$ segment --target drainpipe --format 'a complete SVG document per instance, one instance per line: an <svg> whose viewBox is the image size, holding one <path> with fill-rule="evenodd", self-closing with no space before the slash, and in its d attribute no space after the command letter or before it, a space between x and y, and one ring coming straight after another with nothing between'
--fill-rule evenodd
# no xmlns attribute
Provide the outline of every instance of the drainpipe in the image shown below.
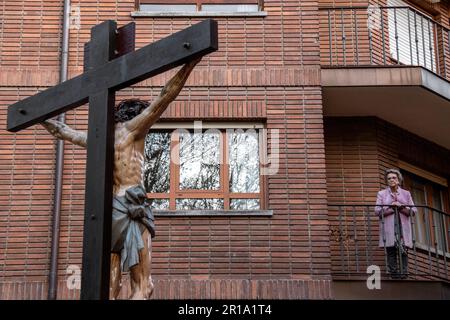
<svg viewBox="0 0 450 320"><path fill-rule="evenodd" d="M61 207L62 191L63 163L64 165L64 141L59 139L56 141L56 154L54 190L54 196L52 228L51 245L50 269L48 281L48 300L55 300L57 295L57 283L58 261L59 238L60 230ZM60 61L60 83L67 80L68 66L69 34L70 4L70 0L64 0L63 19L62 42ZM65 123L65 114L60 114L57 119L59 121Z"/></svg>

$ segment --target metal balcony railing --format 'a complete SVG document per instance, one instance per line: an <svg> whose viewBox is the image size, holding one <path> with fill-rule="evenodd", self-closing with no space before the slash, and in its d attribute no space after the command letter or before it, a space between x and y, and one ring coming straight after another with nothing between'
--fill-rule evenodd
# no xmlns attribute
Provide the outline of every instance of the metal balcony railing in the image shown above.
<svg viewBox="0 0 450 320"><path fill-rule="evenodd" d="M386 277L392 277L388 265L388 258L387 229L386 221L390 222L394 221L395 239L395 251L397 264L399 268L398 273L402 278L420 280L439 280L450 281L449 265L450 261L450 214L427 206L415 206L407 210L410 215L409 221L411 230L412 249L403 245L402 229L399 216L404 214L395 207L391 206L383 206L379 216L375 212L375 205L344 205L334 204L328 206L330 223L330 240L332 264L332 277L350 279L367 278L368 267L373 266L379 267L382 275ZM407 257L407 265L403 267L403 261L400 257L403 249ZM387 215L393 215L395 219L387 220ZM416 215L413 208L417 209Z"/></svg>
<svg viewBox="0 0 450 320"><path fill-rule="evenodd" d="M421 66L448 80L450 76L450 30L444 26L434 21L429 17L410 7L392 7L371 6L367 7L328 7L320 8L320 23L321 65L326 66L366 66L375 65L390 66L394 65L413 66Z"/></svg>

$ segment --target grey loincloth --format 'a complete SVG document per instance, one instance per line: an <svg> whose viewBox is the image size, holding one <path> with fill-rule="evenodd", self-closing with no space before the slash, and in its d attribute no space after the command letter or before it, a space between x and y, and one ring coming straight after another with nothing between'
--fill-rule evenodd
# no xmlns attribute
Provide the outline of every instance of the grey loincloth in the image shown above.
<svg viewBox="0 0 450 320"><path fill-rule="evenodd" d="M142 238L142 234L147 227L153 239L155 232L154 218L147 200L145 189L142 186L138 185L127 189L124 196L114 196L113 200L112 221L112 236L111 251L115 253L120 253L121 257L121 271L127 271L133 266L139 263L139 252L144 246L144 242Z"/></svg>

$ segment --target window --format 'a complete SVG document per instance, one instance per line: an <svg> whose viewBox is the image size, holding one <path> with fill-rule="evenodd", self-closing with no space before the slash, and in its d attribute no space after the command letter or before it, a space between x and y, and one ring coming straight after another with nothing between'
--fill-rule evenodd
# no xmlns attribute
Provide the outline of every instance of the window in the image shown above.
<svg viewBox="0 0 450 320"><path fill-rule="evenodd" d="M169 12L173 13L186 12L196 12L198 7L194 4L141 4L139 8L140 11L149 12Z"/></svg>
<svg viewBox="0 0 450 320"><path fill-rule="evenodd" d="M256 4L204 4L202 5L201 6L201 11L208 12L222 12L226 13L239 12L257 12L258 10L258 5Z"/></svg>
<svg viewBox="0 0 450 320"><path fill-rule="evenodd" d="M436 72L435 41L435 24L430 16L413 9L409 7L407 3L401 0L388 0L388 6L393 8L388 8L389 44L391 57L402 64L411 65L419 65Z"/></svg>
<svg viewBox="0 0 450 320"><path fill-rule="evenodd" d="M414 173L402 170L405 188L410 191L415 204L419 206L426 206L430 208L422 207L418 209L418 213L414 220L414 234L417 244L425 249L432 248L436 248L440 251L449 252L450 247L449 238L449 226L450 221L449 216L441 212L448 212L448 188L445 179L434 179L432 175L423 174L424 170L416 171Z"/></svg>
<svg viewBox="0 0 450 320"><path fill-rule="evenodd" d="M217 13L225 14L242 13L254 13L262 10L262 0L234 0L230 1L206 0L195 0L191 1L171 0L163 1L153 0L141 0L136 2L136 9L142 12L168 14L187 13L185 14L194 13L202 13L206 14Z"/></svg>
<svg viewBox="0 0 450 320"><path fill-rule="evenodd" d="M260 149L262 137L262 133L260 128L223 129L213 128L198 130L181 129L171 130L151 130L147 136L145 143L144 182L149 197L152 201L152 208L161 210L259 210L264 208L264 180L261 173Z"/></svg>

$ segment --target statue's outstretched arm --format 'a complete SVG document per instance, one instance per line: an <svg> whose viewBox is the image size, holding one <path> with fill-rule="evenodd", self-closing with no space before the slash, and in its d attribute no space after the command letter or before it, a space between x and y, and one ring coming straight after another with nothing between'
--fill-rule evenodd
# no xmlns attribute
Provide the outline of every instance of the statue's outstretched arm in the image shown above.
<svg viewBox="0 0 450 320"><path fill-rule="evenodd" d="M135 134L136 138L140 138L145 136L150 128L160 117L170 103L178 96L195 65L201 60L201 57L186 64L178 71L174 77L172 77L164 87L158 97L151 102L150 106L145 109L142 113L126 123L126 128Z"/></svg>
<svg viewBox="0 0 450 320"><path fill-rule="evenodd" d="M85 148L87 147L87 132L77 131L71 128L67 125L57 120L50 119L41 123L44 128L51 134L56 138L65 140L82 147Z"/></svg>

